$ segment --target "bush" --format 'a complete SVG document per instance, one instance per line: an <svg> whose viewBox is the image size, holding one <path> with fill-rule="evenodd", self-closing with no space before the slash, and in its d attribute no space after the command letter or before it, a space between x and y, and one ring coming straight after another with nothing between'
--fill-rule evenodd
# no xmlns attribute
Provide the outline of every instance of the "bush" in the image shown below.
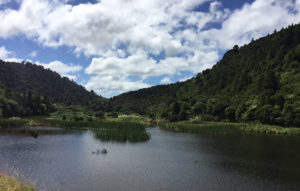
<svg viewBox="0 0 300 191"><path fill-rule="evenodd" d="M72 118L76 121L83 121L83 117L74 116L76 117Z"/></svg>
<svg viewBox="0 0 300 191"><path fill-rule="evenodd" d="M65 120L67 119L66 115L63 115L62 119Z"/></svg>
<svg viewBox="0 0 300 191"><path fill-rule="evenodd" d="M201 115L201 120L206 121L215 121L216 120L214 116L206 114L202 114L204 115Z"/></svg>
<svg viewBox="0 0 300 191"><path fill-rule="evenodd" d="M115 112L114 112L110 115L114 118L118 118L118 114Z"/></svg>
<svg viewBox="0 0 300 191"><path fill-rule="evenodd" d="M105 113L100 111L96 113L95 116L96 117L99 119L105 119Z"/></svg>
<svg viewBox="0 0 300 191"><path fill-rule="evenodd" d="M195 115L196 114L201 114L205 113L206 109L206 104L202 102L197 102L193 105L192 109Z"/></svg>
<svg viewBox="0 0 300 191"><path fill-rule="evenodd" d="M118 114L115 112L111 112L113 113L109 113L108 116L115 118L118 118Z"/></svg>
<svg viewBox="0 0 300 191"><path fill-rule="evenodd" d="M235 121L236 116L235 115L236 111L236 107L232 106L230 106L226 108L225 111L225 115L226 119L227 119L232 122Z"/></svg>

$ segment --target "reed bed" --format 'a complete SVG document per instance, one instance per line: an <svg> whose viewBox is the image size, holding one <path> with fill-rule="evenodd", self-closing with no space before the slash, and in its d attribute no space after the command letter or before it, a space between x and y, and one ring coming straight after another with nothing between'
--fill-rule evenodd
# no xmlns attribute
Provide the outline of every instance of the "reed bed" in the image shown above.
<svg viewBox="0 0 300 191"><path fill-rule="evenodd" d="M179 122L162 122L158 125L162 128L168 130L179 132L201 133L206 134L220 134L253 133L266 134L289 135L300 135L300 128L288 128L276 126L260 124L240 123L215 122L188 121L183 121Z"/></svg>

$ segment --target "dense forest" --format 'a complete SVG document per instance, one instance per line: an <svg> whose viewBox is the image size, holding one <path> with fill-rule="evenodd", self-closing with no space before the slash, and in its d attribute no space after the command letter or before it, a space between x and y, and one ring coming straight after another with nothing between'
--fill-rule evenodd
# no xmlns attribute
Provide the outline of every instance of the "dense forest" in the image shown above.
<svg viewBox="0 0 300 191"><path fill-rule="evenodd" d="M24 63L5 62L0 59L0 117L27 116L47 115L55 110L54 103L71 104L85 104L89 101L98 99L102 99L93 92L86 91L88 90L65 77L61 77L59 74L48 69L44 69L43 67L28 62Z"/></svg>
<svg viewBox="0 0 300 191"><path fill-rule="evenodd" d="M12 117L27 116L46 115L55 110L54 106L48 98L43 96L35 95L30 91L29 91L25 93L17 93L5 88L0 83L0 117Z"/></svg>
<svg viewBox="0 0 300 191"><path fill-rule="evenodd" d="M52 102L70 103L83 104L89 101L97 99L99 97L93 91L89 92L84 87L77 84L74 81L70 80L66 77L62 77L57 73L49 69L45 69L41 66L36 65L29 62L23 63L5 62L0 60L0 83L6 88L16 92L23 93L29 91L29 90L35 94L43 96L47 96Z"/></svg>
<svg viewBox="0 0 300 191"><path fill-rule="evenodd" d="M219 120L244 122L251 121L257 121L262 123L286 126L300 126L300 25L292 25L285 29L254 41L242 47L235 46L225 54L223 58L213 67L200 73L195 77L185 82L162 86L157 86L126 93L112 98L108 101L104 102L94 102L93 109L128 113L133 112L155 118L163 118L173 121L184 120L192 118L199 118L203 120L221 121Z"/></svg>

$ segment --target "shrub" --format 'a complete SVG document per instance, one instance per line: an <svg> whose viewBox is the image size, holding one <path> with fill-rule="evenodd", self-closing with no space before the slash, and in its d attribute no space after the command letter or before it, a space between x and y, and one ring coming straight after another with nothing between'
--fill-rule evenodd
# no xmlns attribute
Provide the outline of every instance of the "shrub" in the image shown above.
<svg viewBox="0 0 300 191"><path fill-rule="evenodd" d="M62 119L65 120L67 119L66 115L63 115Z"/></svg>

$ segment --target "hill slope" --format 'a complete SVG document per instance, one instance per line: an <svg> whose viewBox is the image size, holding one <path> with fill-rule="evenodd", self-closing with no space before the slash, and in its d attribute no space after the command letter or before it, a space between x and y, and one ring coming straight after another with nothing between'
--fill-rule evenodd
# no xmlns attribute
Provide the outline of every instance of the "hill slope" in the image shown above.
<svg viewBox="0 0 300 191"><path fill-rule="evenodd" d="M46 96L51 100L55 102L76 103L84 103L95 99L99 97L93 92L89 92L83 87L79 85L65 77L61 77L59 74L48 69L45 69L41 66L35 65L28 62L25 64L21 63L7 62L0 60L0 83L7 89L17 92L22 93L30 91L34 93L42 96Z"/></svg>
<svg viewBox="0 0 300 191"><path fill-rule="evenodd" d="M113 98L102 107L110 111L133 112L144 114L145 113L154 118L166 118L172 121L181 120L199 116L203 119L208 120L251 121L259 121L263 123L291 126L300 126L300 25L292 25L292 26L252 42L240 48L237 46L227 52L224 56L212 69L208 69L200 73L194 78L185 82L162 86L153 87L123 94Z"/></svg>

